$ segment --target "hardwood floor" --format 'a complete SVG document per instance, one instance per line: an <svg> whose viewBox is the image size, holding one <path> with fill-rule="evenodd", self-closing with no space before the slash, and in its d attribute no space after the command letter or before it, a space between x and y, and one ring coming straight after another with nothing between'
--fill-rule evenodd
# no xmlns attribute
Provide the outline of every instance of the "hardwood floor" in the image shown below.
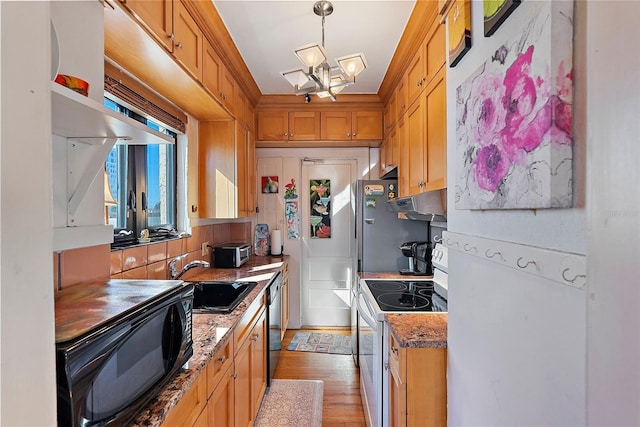
<svg viewBox="0 0 640 427"><path fill-rule="evenodd" d="M303 330L287 330L282 345L282 349L278 365L274 377L278 379L318 379L324 381L323 410L322 427L362 427L366 426L360 395L359 384L359 373L351 355L327 354L285 350L295 333ZM332 329L325 332L350 334L350 330L340 330ZM324 332L326 331L314 329L309 332Z"/></svg>

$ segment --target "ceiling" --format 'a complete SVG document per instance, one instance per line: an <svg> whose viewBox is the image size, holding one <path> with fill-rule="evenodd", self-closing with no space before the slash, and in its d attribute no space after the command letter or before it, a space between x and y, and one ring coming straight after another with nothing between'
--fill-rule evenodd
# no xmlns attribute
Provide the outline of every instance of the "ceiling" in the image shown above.
<svg viewBox="0 0 640 427"><path fill-rule="evenodd" d="M260 0L253 1L235 0L212 0L262 94L294 94L294 88L281 76L281 72L302 67L301 63L294 53L295 48L312 43L322 44L322 18L313 13L314 0L294 0L282 1ZM349 54L363 52L369 66L356 78L356 83L344 89L341 93L364 94L377 94L380 86L413 9L416 0L332 0L334 12L325 18L325 47L330 65L336 65L335 58Z"/></svg>

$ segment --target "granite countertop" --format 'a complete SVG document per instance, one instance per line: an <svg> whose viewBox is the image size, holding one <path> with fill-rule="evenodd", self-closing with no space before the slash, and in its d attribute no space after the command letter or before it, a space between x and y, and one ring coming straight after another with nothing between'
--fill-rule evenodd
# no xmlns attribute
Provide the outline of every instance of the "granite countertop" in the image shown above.
<svg viewBox="0 0 640 427"><path fill-rule="evenodd" d="M386 314L385 319L388 323L391 332L402 348L447 348L447 329L448 313L403 313L401 314Z"/></svg>
<svg viewBox="0 0 640 427"><path fill-rule="evenodd" d="M193 269L181 278L185 281L228 281L243 280L259 282L256 286L243 300L231 314L193 314L193 355L190 359L188 369L182 369L169 381L161 392L144 408L140 412L129 426L160 426L168 413L179 401L190 387L194 384L217 350L227 343L232 336L233 328L252 302L262 294L273 275L282 269L283 264L288 257L253 256L239 268L222 269L222 268Z"/></svg>

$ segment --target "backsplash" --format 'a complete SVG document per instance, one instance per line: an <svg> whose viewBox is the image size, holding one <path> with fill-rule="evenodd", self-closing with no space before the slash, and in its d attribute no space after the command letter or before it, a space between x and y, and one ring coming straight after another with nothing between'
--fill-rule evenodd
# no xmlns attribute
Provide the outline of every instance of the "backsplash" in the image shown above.
<svg viewBox="0 0 640 427"><path fill-rule="evenodd" d="M207 242L212 246L233 241L241 241L252 244L252 223L248 222L241 223L225 223L201 226L192 228L192 237L177 239L129 248L111 251L109 245L101 245L58 252L53 254L54 276L54 289L56 290L75 285L111 279L168 279L168 263L176 257L187 254L185 258L177 263L177 267L181 268L186 263L197 259L212 261L211 248L208 255L202 257L202 243Z"/></svg>

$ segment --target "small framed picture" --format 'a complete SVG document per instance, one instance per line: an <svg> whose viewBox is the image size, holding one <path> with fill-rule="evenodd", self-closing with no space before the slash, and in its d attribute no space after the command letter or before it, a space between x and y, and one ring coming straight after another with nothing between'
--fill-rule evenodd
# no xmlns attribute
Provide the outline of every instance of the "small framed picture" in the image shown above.
<svg viewBox="0 0 640 427"><path fill-rule="evenodd" d="M278 180L278 176L263 176L261 179L261 183L262 193L268 193L272 194L274 193L278 193L279 187Z"/></svg>

